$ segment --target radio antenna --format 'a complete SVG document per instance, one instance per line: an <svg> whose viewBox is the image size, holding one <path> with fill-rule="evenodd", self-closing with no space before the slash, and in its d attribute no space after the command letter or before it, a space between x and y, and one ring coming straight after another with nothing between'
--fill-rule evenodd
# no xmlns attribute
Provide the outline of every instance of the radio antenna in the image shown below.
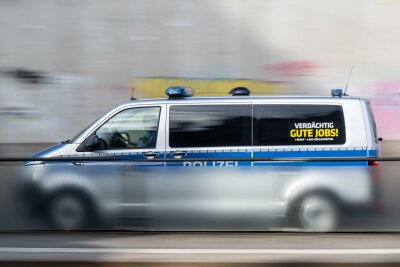
<svg viewBox="0 0 400 267"><path fill-rule="evenodd" d="M343 96L344 94L344 96L348 96L347 93L348 86L350 81L353 69L354 66L352 66L350 71L349 75L345 89Z"/></svg>
<svg viewBox="0 0 400 267"><path fill-rule="evenodd" d="M132 91L131 100L137 100L134 96L134 87L132 87Z"/></svg>

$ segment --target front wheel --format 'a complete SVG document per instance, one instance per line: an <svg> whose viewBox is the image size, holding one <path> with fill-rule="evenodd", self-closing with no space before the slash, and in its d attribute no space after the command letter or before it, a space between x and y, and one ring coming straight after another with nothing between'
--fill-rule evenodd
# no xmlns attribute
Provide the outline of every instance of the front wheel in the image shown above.
<svg viewBox="0 0 400 267"><path fill-rule="evenodd" d="M339 208L337 202L334 198L329 195L325 194L309 194L297 200L297 203L294 203L294 207L290 215L291 219L300 227L308 231L327 232L336 230L339 223Z"/></svg>
<svg viewBox="0 0 400 267"><path fill-rule="evenodd" d="M55 229L62 230L79 230L87 228L89 225L90 214L89 203L81 195L69 192L64 192L53 195L49 200L47 213L47 217L51 227Z"/></svg>

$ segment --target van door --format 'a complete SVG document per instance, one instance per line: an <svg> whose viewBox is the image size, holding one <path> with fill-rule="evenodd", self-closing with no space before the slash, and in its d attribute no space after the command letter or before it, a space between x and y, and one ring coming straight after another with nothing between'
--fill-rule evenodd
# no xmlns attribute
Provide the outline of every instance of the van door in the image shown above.
<svg viewBox="0 0 400 267"><path fill-rule="evenodd" d="M165 177L157 178L150 186L150 196L154 205L152 209L154 224L157 228L170 229L178 226L182 229L191 230L207 229L211 230L220 229L228 230L239 229L248 223L255 224L255 218L265 217L265 213L262 207L262 199L268 190L262 187L263 179L247 175L251 167L235 167L239 166L250 166L252 158L251 147L251 123L252 105L247 103L206 103L184 104L168 104L167 142L166 155L167 159L180 158L184 161L172 162L167 162L167 166L183 166L187 168L177 167L166 167ZM234 160L237 158L244 159L244 161Z"/></svg>
<svg viewBox="0 0 400 267"><path fill-rule="evenodd" d="M103 149L92 152L84 152L89 156L107 156L121 158L125 161L89 162L85 162L85 165L104 164L110 165L110 177L119 189L116 195L116 214L124 219L124 225L136 226L142 228L144 223L148 217L148 203L146 174L147 166L164 166L164 162L152 162L151 159L163 159L165 155L165 131L166 105L156 105L152 106L139 106L126 109L119 112L98 128L93 134L97 135L99 139ZM141 162L133 161L136 159L144 160L149 159L145 162Z"/></svg>
<svg viewBox="0 0 400 267"><path fill-rule="evenodd" d="M169 166L230 166L251 165L252 149L251 119L252 109L251 104L245 103L236 103L210 104L203 103L199 104L169 104L167 112L169 118L166 129L166 158L199 159L195 161L170 162L166 164ZM249 161L234 161L235 158L249 159Z"/></svg>
<svg viewBox="0 0 400 267"><path fill-rule="evenodd" d="M100 149L90 152L84 152L84 156L92 157L95 156L106 156L126 159L128 165L158 165L163 166L163 163L140 162L129 162L130 159L153 159L164 158L165 150L165 136L163 124L165 126L165 105L157 105L153 106L141 106L124 109L112 117L96 129L91 135L97 135L100 143ZM114 161L111 161L107 164L118 164ZM90 164L88 161L84 164Z"/></svg>

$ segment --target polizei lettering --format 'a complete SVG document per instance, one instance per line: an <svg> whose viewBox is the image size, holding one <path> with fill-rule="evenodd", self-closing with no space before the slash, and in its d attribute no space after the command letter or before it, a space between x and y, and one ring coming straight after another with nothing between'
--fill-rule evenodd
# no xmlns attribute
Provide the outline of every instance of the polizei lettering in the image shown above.
<svg viewBox="0 0 400 267"><path fill-rule="evenodd" d="M197 161L193 162L183 162L183 166L201 166L205 167L210 166L217 167L234 166L238 166L238 161Z"/></svg>

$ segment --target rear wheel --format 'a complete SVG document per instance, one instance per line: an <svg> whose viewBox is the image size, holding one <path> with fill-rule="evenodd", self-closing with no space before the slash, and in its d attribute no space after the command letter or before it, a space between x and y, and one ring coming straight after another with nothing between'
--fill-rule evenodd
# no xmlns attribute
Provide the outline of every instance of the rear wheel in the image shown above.
<svg viewBox="0 0 400 267"><path fill-rule="evenodd" d="M337 202L334 198L327 194L310 194L301 198L295 205L292 211L291 217L294 222L300 227L304 229L309 231L326 232L336 230L339 222L339 208Z"/></svg>

